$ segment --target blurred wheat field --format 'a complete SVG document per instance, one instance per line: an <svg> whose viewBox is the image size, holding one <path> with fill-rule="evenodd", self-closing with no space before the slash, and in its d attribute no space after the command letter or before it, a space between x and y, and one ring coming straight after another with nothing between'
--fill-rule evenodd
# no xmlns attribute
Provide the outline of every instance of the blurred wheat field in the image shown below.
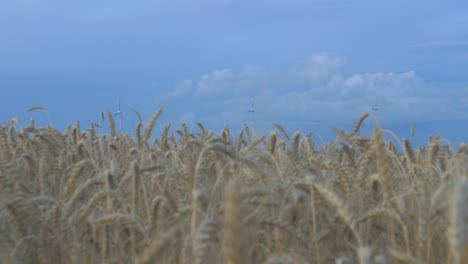
<svg viewBox="0 0 468 264"><path fill-rule="evenodd" d="M110 134L97 134L95 124L83 131L78 122L62 133L50 127L35 127L33 123L23 128L17 128L15 119L0 127L0 258L2 263L266 263L468 263L468 146L462 143L456 150L442 144L438 136L431 138L427 148L412 146L409 140L386 141L382 130L376 125L373 136L359 136L359 128L369 114L362 115L351 133L334 129L338 138L317 150L311 136L296 132L291 138L280 125L266 137L254 138L247 126L236 134L226 128L218 135L210 132L200 123L197 132L188 131L186 124L172 132L167 125L158 138L152 138L152 130L161 112L160 108L145 125L140 118L134 136L117 132L110 112L107 118Z"/></svg>

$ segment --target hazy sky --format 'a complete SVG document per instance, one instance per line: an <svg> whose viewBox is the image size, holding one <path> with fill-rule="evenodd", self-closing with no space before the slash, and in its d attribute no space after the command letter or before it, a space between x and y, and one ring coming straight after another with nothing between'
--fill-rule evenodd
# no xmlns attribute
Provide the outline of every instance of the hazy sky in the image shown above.
<svg viewBox="0 0 468 264"><path fill-rule="evenodd" d="M30 106L41 105L47 109L54 126L61 130L68 124L79 120L84 128L91 122L99 123L100 111L117 111L119 99L124 113L124 129L127 133L138 122L131 109L138 110L146 120L162 105L166 107L158 125L172 124L177 129L183 121L191 127L197 120L213 131L219 131L226 123L235 133L245 124L250 124L249 106L255 97L255 128L258 134L274 129L272 122L280 123L289 131L317 132L327 139L328 127L332 125L349 131L354 121L363 113L370 110L377 96L382 125L397 132L402 137L409 137L409 124L414 123L418 137L424 139L440 130L442 135L456 144L468 138L468 1L440 1L310 0L163 0L99 0L64 1L60 0L0 0L0 122L4 124L15 115L25 126L32 117L40 124L47 124L44 112L25 113Z"/></svg>

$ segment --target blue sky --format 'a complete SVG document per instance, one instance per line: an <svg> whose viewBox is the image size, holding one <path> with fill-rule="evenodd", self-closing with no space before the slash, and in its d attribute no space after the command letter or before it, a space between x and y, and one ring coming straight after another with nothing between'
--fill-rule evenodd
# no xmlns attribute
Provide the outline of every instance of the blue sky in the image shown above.
<svg viewBox="0 0 468 264"><path fill-rule="evenodd" d="M1 0L0 6L0 88L2 93L0 119L3 124L13 117L18 117L24 126L33 118L40 124L48 124L43 112L25 112L30 106L41 105L47 109L54 126L61 130L78 119L84 128L91 122L99 123L100 112L109 110L116 113L119 99L124 113L124 130L129 133L138 120L130 109L138 110L146 120L162 105L166 108L157 127L171 123L176 129L184 121L191 128L195 122L201 122L212 131L220 131L225 124L237 133L243 124L250 124L249 107L255 97L255 128L258 135L274 129L272 122L281 124L289 131L314 132L326 140L333 138L328 126L350 130L354 121L363 113L370 110L377 96L382 127L396 131L399 136L408 138L410 124L415 123L417 140L423 143L429 135L439 132L454 144L467 141L468 129L468 3L462 1L417 1L259 0L162 0L109 1ZM366 130L372 125L369 119Z"/></svg>

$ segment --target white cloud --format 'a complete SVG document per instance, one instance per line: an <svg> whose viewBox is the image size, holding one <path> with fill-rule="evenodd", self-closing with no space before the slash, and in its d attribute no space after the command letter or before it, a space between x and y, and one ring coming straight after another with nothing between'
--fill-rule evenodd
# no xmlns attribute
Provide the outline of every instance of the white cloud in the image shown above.
<svg viewBox="0 0 468 264"><path fill-rule="evenodd" d="M343 81L340 96L359 96L367 93L371 93L377 96L388 97L394 97L408 95L412 94L414 90L420 88L422 81L414 71L401 72L403 73L385 72L355 74Z"/></svg>
<svg viewBox="0 0 468 264"><path fill-rule="evenodd" d="M299 63L282 73L273 72L261 66L246 65L238 72L228 69L218 70L201 76L197 84L197 95L206 97L209 108L217 111L207 110L201 114L208 125L226 123L235 127L250 123L250 116L247 110L250 106L251 98L255 96L256 120L258 130L271 129L271 122L302 124L314 126L319 123L324 126L352 122L364 112L369 112L378 96L380 118L386 122L409 122L468 117L462 105L466 103L466 96L462 96L464 87L459 89L453 88L449 94L447 88L427 82L414 71L396 72L361 72L347 73L346 58L324 53L318 53ZM278 79L287 79L283 82L278 82Z"/></svg>
<svg viewBox="0 0 468 264"><path fill-rule="evenodd" d="M241 75L247 77L255 77L253 78L267 74L267 70L262 66L258 65L253 65L247 64L249 65L245 65L242 70Z"/></svg>
<svg viewBox="0 0 468 264"><path fill-rule="evenodd" d="M194 86L192 80L187 79L177 83L171 91L165 94L159 95L155 100L161 103L167 103L167 102L183 96L187 94Z"/></svg>
<svg viewBox="0 0 468 264"><path fill-rule="evenodd" d="M339 57L331 54L325 53L317 53L310 57L306 60L298 64L293 71L293 75L300 79L302 79L314 85L325 85L332 84L338 80L336 79L340 79L340 71L346 61L343 57Z"/></svg>
<svg viewBox="0 0 468 264"><path fill-rule="evenodd" d="M236 77L235 86L235 90L237 95L252 95L257 93L269 85L269 81L270 81L272 77L270 73L263 66L255 65L245 65L240 73Z"/></svg>
<svg viewBox="0 0 468 264"><path fill-rule="evenodd" d="M233 86L232 79L233 81L233 73L231 69L223 69L221 70L217 70L207 74L201 76L197 84L197 95L204 97L214 97L222 94L231 90L232 90Z"/></svg>
<svg viewBox="0 0 468 264"><path fill-rule="evenodd" d="M210 97L243 96L245 95L252 96L256 94L266 87L271 84L272 74L262 66L246 64L239 72L236 72L231 69L227 69L217 70L201 76L198 81L196 95L203 97Z"/></svg>
<svg viewBox="0 0 468 264"><path fill-rule="evenodd" d="M354 75L345 80L344 84L346 85L344 86L351 88L361 86L364 84L364 79L362 75L361 74L358 74Z"/></svg>

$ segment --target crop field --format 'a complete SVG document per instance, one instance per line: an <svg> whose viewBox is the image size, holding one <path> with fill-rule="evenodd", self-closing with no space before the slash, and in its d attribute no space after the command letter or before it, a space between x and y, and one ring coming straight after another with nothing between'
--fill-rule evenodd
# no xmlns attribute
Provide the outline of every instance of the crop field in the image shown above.
<svg viewBox="0 0 468 264"><path fill-rule="evenodd" d="M436 134L425 146L411 146L410 140L393 138L376 124L372 136L362 136L359 131L362 122L373 122L366 113L360 117L352 131L335 130L337 139L320 147L316 146L312 135L298 132L289 136L280 124L266 137L254 137L248 127L234 132L227 127L219 133L209 132L200 122L196 131L189 131L186 125L175 127L165 126L158 137L153 137L153 128L162 112L160 108L147 123L140 118L134 136L118 132L111 114L104 116L110 132L105 135L97 132L97 123L83 129L78 122L61 132L51 127L37 127L33 124L20 128L14 118L0 128L0 263L225 263L229 264L278 263L468 263L468 147L465 143L450 149Z"/></svg>

